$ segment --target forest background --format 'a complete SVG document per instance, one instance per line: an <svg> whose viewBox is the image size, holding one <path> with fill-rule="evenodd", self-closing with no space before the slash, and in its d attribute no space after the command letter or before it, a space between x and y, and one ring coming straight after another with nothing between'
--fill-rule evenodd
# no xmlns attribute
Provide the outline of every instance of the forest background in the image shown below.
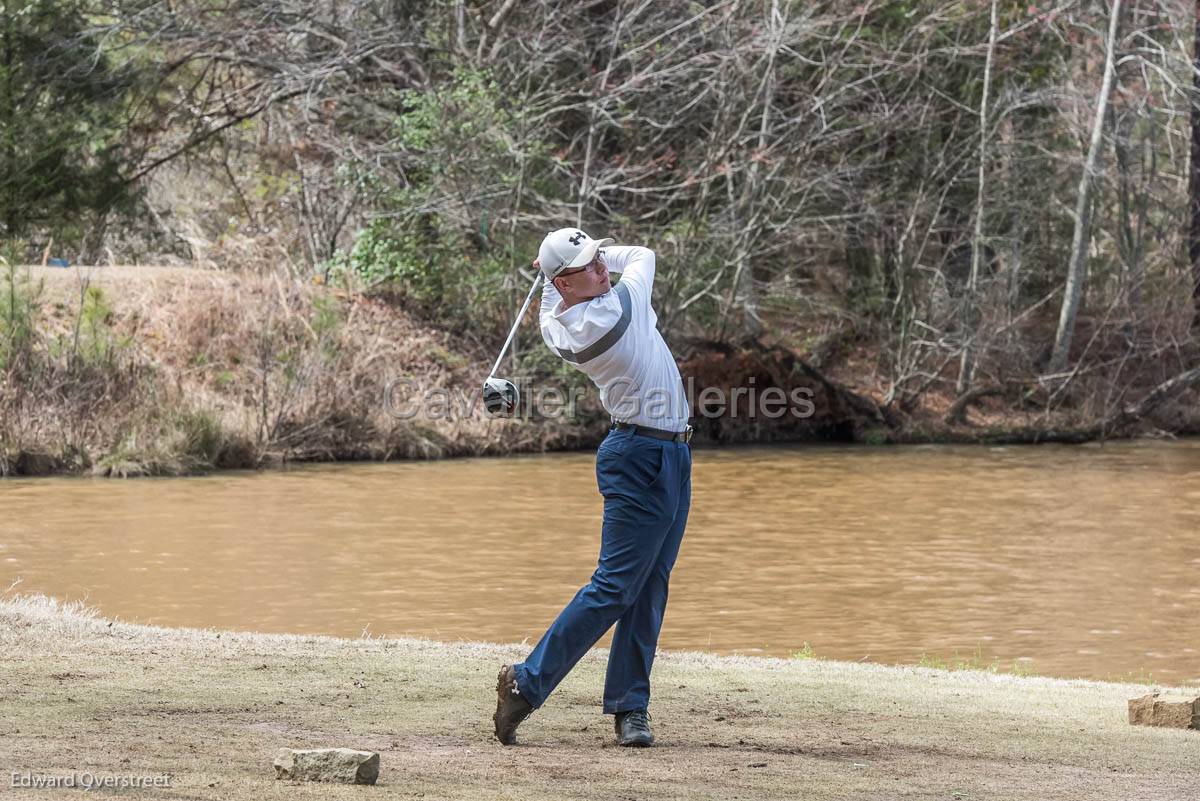
<svg viewBox="0 0 1200 801"><path fill-rule="evenodd" d="M300 459L424 457L577 447L596 441L608 421L593 397L569 419L488 420L481 411L405 420L387 412L391 387L478 387L524 296L541 236L563 224L654 248L659 258L654 307L685 375L701 387L811 388L817 413L809 419L757 420L745 408L697 423L702 440L1037 441L1196 433L1200 314L1200 15L1182 0L1087 2L897 2L445 0L382 2L0 0L0 242L5 264L0 290L0 472L168 473ZM510 370L534 384L580 386L587 381L541 348L532 314L523 327Z"/></svg>

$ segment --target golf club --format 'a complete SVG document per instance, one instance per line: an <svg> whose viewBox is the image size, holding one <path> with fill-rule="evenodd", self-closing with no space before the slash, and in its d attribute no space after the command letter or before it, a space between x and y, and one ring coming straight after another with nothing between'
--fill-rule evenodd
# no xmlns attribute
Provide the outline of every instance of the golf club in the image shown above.
<svg viewBox="0 0 1200 801"><path fill-rule="evenodd" d="M487 379L485 379L482 390L485 408L491 416L511 416L517 407L519 394L516 386L507 379L495 377L496 372L514 337L521 321L524 317L542 277L540 270L535 277L525 300L519 312Z"/></svg>

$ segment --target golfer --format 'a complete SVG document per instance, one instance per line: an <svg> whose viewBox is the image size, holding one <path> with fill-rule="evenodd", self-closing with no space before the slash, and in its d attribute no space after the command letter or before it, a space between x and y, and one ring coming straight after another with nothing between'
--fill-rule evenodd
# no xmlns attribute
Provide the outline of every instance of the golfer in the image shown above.
<svg viewBox="0 0 1200 801"><path fill-rule="evenodd" d="M615 715L616 740L623 746L650 746L654 739L649 725L650 675L668 595L668 583L686 525L691 495L690 411L676 363L657 328L650 297L655 274L655 252L640 246L610 246L613 239L596 240L577 228L563 228L545 236L536 263L545 280L540 309L540 328L548 348L589 376L599 389L600 400L614 421L596 456L597 481L604 505L599 563L590 580L565 607L523 663L501 667L494 733L504 745L516 743L516 727L543 703L587 650L616 622L604 688L603 712ZM613 288L609 273L621 273L621 281Z"/></svg>

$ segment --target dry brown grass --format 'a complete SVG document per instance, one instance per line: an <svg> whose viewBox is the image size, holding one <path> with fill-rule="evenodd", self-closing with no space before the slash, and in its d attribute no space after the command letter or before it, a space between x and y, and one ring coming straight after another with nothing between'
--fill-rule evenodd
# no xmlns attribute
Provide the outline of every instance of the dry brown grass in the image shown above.
<svg viewBox="0 0 1200 801"><path fill-rule="evenodd" d="M532 426L485 416L477 391L491 362L383 301L299 282L284 272L261 275L178 268L108 267L78 270L33 269L32 277L43 284L40 307L43 326L35 357L38 367L4 382L0 389L6 412L0 422L0 472L88 471L111 475L175 474L219 467L252 467L288 460L331 460L417 458L508 453L577 445L596 435L596 415L579 421L555 420ZM112 346L112 359L85 372L62 344L72 342L84 290L90 286L108 308L101 333ZM384 398L395 381L409 382L393 397L402 402L436 387L445 387L473 405L452 414L401 419L390 413Z"/></svg>
<svg viewBox="0 0 1200 801"><path fill-rule="evenodd" d="M634 753L611 746L611 722L598 711L605 653L594 650L521 730L521 745L505 749L491 738L495 672L501 663L523 657L526 647L400 639L342 639L156 628L105 620L95 610L38 596L7 597L0 602L0 634L6 682L0 698L0 758L10 770L53 776L88 770L98 775L171 775L171 788L160 797L222 799L387 797L531 799L596 798L795 799L1104 799L1182 801L1200 793L1195 757L1200 732L1129 727L1125 700L1146 691L1142 686L846 663L663 653L656 663L652 710L660 745ZM346 746L380 751L383 769L376 789L286 784L274 780L270 759L278 747ZM38 791L37 798L77 798L72 791Z"/></svg>
<svg viewBox="0 0 1200 801"><path fill-rule="evenodd" d="M478 389L493 358L495 344L456 339L382 299L303 283L282 268L274 272L225 272L191 268L110 266L101 268L31 269L30 276L40 289L33 349L23 360L0 370L0 475L81 472L116 476L181 474L219 468L255 467L299 460L374 460L501 454L588 446L599 440L606 422L594 390L585 391L578 416L539 420L537 424L489 419L481 409ZM682 362L696 388L741 386L753 376L764 386L814 386L817 413L814 418L768 425L747 418L695 419L700 442L766 441L829 437L879 441L1040 441L1058 431L1086 430L1097 418L1142 395L1177 367L1171 360L1113 360L1115 367L1080 374L1067 394L1080 396L1048 413L1037 396L1022 406L1005 390L974 403L963 426L943 423L953 398L948 377L889 428L835 402L796 366L795 354L785 348L721 349L701 342ZM829 377L881 404L886 394L877 345L859 341L830 356ZM1200 430L1193 391L1158 408L1141 432ZM400 419L389 412L385 399L396 382L407 382L391 396L402 404L439 387L449 391L449 413ZM568 369L541 382L557 389L583 376ZM1114 331L1105 329L1096 348L1113 350ZM82 302L90 288L93 300L89 313ZM534 352L550 357L536 342Z"/></svg>

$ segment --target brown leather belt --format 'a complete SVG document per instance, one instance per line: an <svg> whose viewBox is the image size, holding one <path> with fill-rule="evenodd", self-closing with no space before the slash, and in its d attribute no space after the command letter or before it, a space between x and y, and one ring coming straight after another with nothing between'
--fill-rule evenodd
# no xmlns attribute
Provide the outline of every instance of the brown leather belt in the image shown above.
<svg viewBox="0 0 1200 801"><path fill-rule="evenodd" d="M610 430L630 430L635 434L645 435L656 439L686 443L690 442L693 432L693 427L688 425L683 432L673 432L641 425L630 424L622 422L613 422Z"/></svg>

